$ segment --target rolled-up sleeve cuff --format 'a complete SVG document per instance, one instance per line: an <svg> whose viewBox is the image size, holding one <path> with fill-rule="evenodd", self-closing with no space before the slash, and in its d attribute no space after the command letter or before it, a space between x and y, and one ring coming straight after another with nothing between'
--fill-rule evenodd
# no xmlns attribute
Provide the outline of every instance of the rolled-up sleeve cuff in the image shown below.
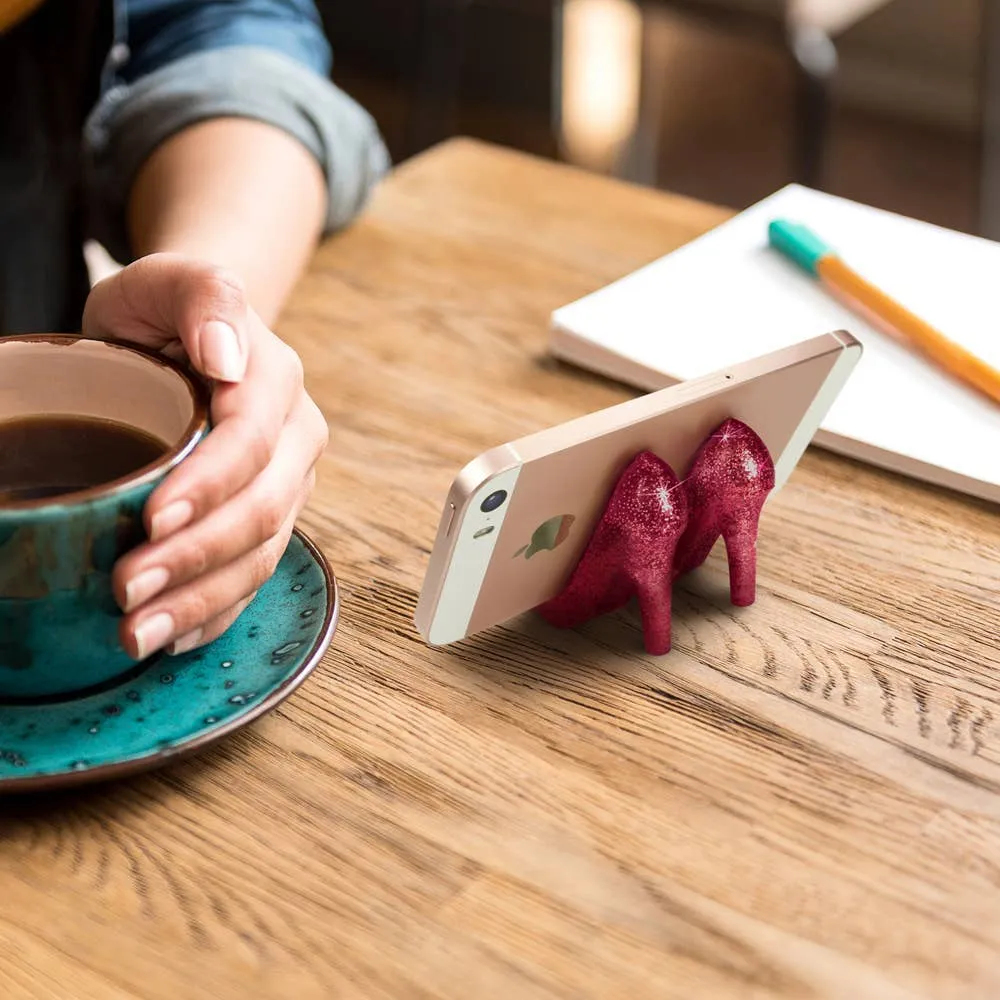
<svg viewBox="0 0 1000 1000"><path fill-rule="evenodd" d="M103 96L88 121L84 138L93 233L118 261L132 259L125 224L127 196L139 168L159 144L190 125L217 117L243 117L270 123L296 138L314 155L324 171L328 193L325 235L343 227L362 209L373 187L389 167L389 157L373 119L359 104L325 78L289 57L266 49L240 46L193 54L146 75L130 85L113 87Z"/></svg>

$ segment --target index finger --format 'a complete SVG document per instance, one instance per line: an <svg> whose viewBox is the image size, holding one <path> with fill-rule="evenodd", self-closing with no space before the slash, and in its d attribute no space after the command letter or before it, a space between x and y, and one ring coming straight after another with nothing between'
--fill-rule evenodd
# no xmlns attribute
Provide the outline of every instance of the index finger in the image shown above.
<svg viewBox="0 0 1000 1000"><path fill-rule="evenodd" d="M211 408L213 428L202 443L152 494L146 506L145 515L150 538L157 542L220 506L250 483L271 461L280 433L303 386L302 366L296 354L264 326L263 322L251 310L247 328L249 345L247 368L243 381L233 384L215 384Z"/></svg>

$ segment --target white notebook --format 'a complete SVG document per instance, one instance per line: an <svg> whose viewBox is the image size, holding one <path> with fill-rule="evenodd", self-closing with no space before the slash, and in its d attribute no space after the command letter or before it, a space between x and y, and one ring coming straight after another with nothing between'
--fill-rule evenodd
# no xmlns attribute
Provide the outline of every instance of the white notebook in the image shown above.
<svg viewBox="0 0 1000 1000"><path fill-rule="evenodd" d="M1000 503L1000 407L951 379L832 299L817 282L767 246L767 227L774 217L807 224L857 271L954 340L1000 369L1000 244L933 226L792 184L701 237L632 274L553 313L550 351L565 360L651 391L833 330L846 328L864 344L863 356L814 439L815 444L916 478Z"/></svg>

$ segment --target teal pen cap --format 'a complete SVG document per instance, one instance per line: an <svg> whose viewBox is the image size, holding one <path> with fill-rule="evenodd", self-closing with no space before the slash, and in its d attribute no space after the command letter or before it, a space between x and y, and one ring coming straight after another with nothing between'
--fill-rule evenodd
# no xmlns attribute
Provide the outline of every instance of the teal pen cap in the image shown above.
<svg viewBox="0 0 1000 1000"><path fill-rule="evenodd" d="M779 219L770 222L768 232L770 245L811 274L816 275L819 260L834 253L833 249L804 225L786 220Z"/></svg>

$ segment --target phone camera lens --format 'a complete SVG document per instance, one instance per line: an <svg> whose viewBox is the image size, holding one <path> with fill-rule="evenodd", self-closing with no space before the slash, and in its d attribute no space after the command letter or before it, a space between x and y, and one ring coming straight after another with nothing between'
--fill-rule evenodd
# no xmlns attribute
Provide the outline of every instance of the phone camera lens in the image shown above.
<svg viewBox="0 0 1000 1000"><path fill-rule="evenodd" d="M502 490L497 490L486 497L482 503L480 509L485 513L489 513L498 509L506 500L508 495L506 491Z"/></svg>

